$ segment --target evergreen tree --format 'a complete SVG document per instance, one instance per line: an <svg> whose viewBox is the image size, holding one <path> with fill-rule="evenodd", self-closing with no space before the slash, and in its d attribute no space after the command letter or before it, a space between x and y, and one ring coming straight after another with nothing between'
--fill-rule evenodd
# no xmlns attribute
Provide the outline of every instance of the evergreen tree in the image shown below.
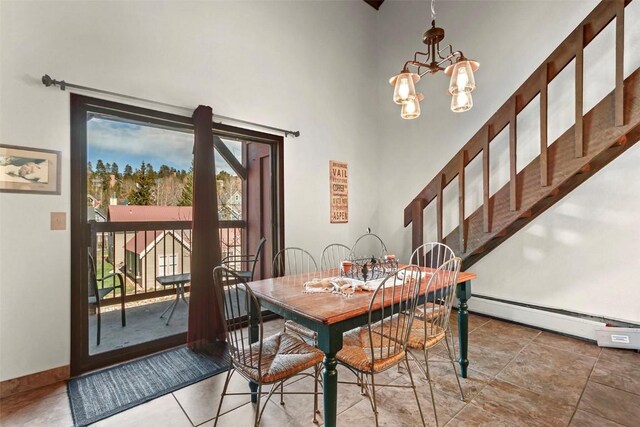
<svg viewBox="0 0 640 427"><path fill-rule="evenodd" d="M158 176L159 178L163 178L171 176L171 168L169 168L169 166L162 164L164 165L161 165L158 172Z"/></svg>
<svg viewBox="0 0 640 427"><path fill-rule="evenodd" d="M148 167L143 161L141 166L134 176L136 185L135 188L130 191L128 195L128 200L130 205L155 205L153 190L155 183L148 171Z"/></svg>
<svg viewBox="0 0 640 427"><path fill-rule="evenodd" d="M178 206L192 206L193 202L193 161L191 167L184 180L184 186L180 198L178 202Z"/></svg>
<svg viewBox="0 0 640 427"><path fill-rule="evenodd" d="M127 163L124 169L124 177L126 177L128 178L133 176L133 172L132 167L128 164Z"/></svg>
<svg viewBox="0 0 640 427"><path fill-rule="evenodd" d="M113 174L118 180L120 177L118 164L114 162L111 166L110 173Z"/></svg>
<svg viewBox="0 0 640 427"><path fill-rule="evenodd" d="M99 159L96 164L96 166L95 173L102 176L102 175L106 174L106 169L104 164L102 160L100 159Z"/></svg>

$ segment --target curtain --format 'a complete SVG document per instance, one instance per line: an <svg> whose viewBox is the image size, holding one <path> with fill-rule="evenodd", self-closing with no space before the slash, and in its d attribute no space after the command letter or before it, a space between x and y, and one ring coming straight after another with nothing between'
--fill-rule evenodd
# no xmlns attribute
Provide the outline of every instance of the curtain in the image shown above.
<svg viewBox="0 0 640 427"><path fill-rule="evenodd" d="M224 328L221 315L215 295L213 281L213 270L221 261L217 199L213 136L212 129L212 108L200 105L194 112L193 117L195 130L194 135L193 221L192 228L191 289L190 295L187 343L190 348L201 348L216 340L224 340Z"/></svg>

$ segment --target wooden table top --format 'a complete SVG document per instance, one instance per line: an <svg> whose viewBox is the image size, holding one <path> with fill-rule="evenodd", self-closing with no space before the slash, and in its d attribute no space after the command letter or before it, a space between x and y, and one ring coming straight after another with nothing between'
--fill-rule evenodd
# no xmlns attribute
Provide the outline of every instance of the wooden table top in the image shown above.
<svg viewBox="0 0 640 427"><path fill-rule="evenodd" d="M339 268L306 274L279 277L250 282L249 285L256 296L260 299L284 308L299 315L327 325L334 324L367 313L372 294L370 291L358 291L348 298L342 295L329 293L304 293L304 283L314 278L339 277ZM458 276L458 284L478 277L474 273L460 272ZM428 280L422 280L421 293L425 293Z"/></svg>

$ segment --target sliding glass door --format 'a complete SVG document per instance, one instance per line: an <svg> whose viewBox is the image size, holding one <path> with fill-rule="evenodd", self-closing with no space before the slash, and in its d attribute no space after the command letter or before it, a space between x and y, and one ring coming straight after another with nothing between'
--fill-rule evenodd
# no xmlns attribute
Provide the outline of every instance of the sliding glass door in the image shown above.
<svg viewBox="0 0 640 427"><path fill-rule="evenodd" d="M191 118L80 96L72 95L72 193L71 226L72 250L72 375L181 344L186 341L191 263L193 175L193 130ZM214 130L216 187L219 209L221 255L252 253L254 242L267 235L268 247L264 259L269 259L282 240L281 223L275 220L282 217L281 182L282 138L228 126L216 124ZM249 158L257 150L263 154L257 167ZM260 274L269 274L265 262Z"/></svg>

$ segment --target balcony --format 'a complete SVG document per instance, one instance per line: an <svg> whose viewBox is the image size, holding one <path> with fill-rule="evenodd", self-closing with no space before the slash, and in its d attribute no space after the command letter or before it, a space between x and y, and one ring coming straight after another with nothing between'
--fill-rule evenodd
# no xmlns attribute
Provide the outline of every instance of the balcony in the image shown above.
<svg viewBox="0 0 640 427"><path fill-rule="evenodd" d="M176 300L176 285L163 286L157 281L158 277L189 273L191 250L191 221L117 222L91 222L92 252L96 261L96 273L99 288L112 287L115 281L115 277L99 280L113 273L122 273L125 283L125 296L126 328L121 325L121 290L107 294L101 301L101 343L97 346L97 318L96 307L89 304L89 354L95 354L122 348L182 333L187 332L188 306L183 300L178 301L169 322L170 309L160 317ZM220 239L222 256L246 254L246 223L242 221L220 221ZM189 294L189 284L185 287L187 302Z"/></svg>

